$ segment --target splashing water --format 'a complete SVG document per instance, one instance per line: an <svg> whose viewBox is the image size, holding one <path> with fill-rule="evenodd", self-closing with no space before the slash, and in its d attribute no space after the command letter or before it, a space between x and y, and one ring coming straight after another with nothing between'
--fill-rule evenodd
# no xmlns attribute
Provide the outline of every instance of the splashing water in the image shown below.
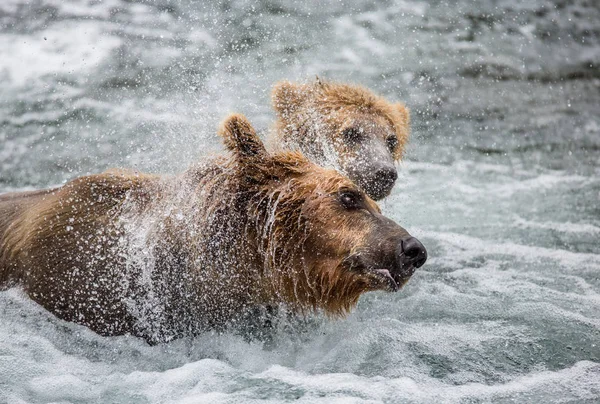
<svg viewBox="0 0 600 404"><path fill-rule="evenodd" d="M216 123L231 111L243 112L266 133L274 117L269 105L270 86L279 79L301 80L315 77L358 82L393 100L402 100L412 109L413 135L393 194L382 203L383 211L424 242L431 258L398 294L374 293L363 296L355 312L345 320L311 319L304 325L281 323L267 342L251 340L235 333L208 333L155 346L135 337L102 337L81 326L60 321L27 298L18 288L0 292L0 402L174 403L199 402L595 402L600 400L600 235L600 74L600 10L592 0L519 2L512 0L449 3L405 1L336 3L277 1L251 3L236 1L212 5L207 2L10 0L0 3L0 191L25 190L58 184L80 175L119 166L173 174L221 148L215 134ZM147 236L140 230L139 243Z"/></svg>

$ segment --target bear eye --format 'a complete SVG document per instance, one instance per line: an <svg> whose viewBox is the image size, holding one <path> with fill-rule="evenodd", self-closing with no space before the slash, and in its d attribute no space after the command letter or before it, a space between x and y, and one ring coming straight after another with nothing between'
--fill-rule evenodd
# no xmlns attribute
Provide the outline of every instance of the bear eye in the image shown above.
<svg viewBox="0 0 600 404"><path fill-rule="evenodd" d="M387 146L391 152L394 152L398 144L398 140L396 136L392 135L387 138L386 141Z"/></svg>
<svg viewBox="0 0 600 404"><path fill-rule="evenodd" d="M359 142L362 138L363 136L363 132L361 129L354 127L349 127L351 128L347 128L342 131L342 135L346 142L351 144Z"/></svg>
<svg viewBox="0 0 600 404"><path fill-rule="evenodd" d="M339 195L339 199L344 208L349 209L358 209L362 207L361 200L361 195L353 191L342 191Z"/></svg>

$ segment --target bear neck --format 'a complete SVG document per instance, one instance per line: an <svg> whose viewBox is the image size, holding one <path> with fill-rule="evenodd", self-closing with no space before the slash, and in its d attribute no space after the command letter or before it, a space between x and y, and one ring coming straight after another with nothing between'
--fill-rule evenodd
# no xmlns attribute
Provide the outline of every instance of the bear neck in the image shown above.
<svg viewBox="0 0 600 404"><path fill-rule="evenodd" d="M190 189L194 196L187 199L197 201L188 205L193 226L177 233L186 235L183 244L188 245L193 261L200 264L192 270L196 273L203 273L208 266L215 268L214 274L220 274L216 283L230 290L227 294L244 295L247 305L270 305L283 303L295 308L315 307L321 296L315 296L315 288L310 279L314 272L313 266L304 261L306 238L308 234L308 222L301 214L308 190L293 178L281 177L263 184L248 183L238 169L233 169L229 164L222 164L212 168L199 170L191 173Z"/></svg>

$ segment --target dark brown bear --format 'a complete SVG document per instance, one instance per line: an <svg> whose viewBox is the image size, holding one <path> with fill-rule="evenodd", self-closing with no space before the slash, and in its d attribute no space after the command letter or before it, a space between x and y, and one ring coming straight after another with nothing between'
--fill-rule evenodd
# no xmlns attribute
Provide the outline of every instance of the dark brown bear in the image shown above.
<svg viewBox="0 0 600 404"><path fill-rule="evenodd" d="M401 287L426 259L425 248L401 227L381 215L378 206L346 178L334 171L318 167L296 152L268 153L247 120L242 115L232 115L222 124L221 133L231 156L217 158L191 168L177 177L157 176L116 170L75 179L58 189L0 195L0 288L20 284L30 297L60 318L82 324L103 335L135 334L153 342L165 341L213 327L222 328L247 309L263 306L284 304L294 311L304 313L315 310L334 315L348 313L363 292L380 289L394 291Z"/></svg>

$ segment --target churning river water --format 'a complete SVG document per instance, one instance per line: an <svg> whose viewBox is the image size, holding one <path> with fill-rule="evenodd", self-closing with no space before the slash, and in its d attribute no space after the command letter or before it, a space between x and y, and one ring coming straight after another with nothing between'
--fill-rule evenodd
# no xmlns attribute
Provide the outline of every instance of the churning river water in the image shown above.
<svg viewBox="0 0 600 404"><path fill-rule="evenodd" d="M0 292L0 403L189 403L298 402L302 403L555 402L600 402L600 4L597 0L373 1L337 2L277 0L262 1L88 0L1 0L0 5L0 192L55 186L77 176L117 166L171 174L220 149L215 126L230 112L243 112L265 134L274 119L269 100L270 86L279 79L310 80L314 77L360 83L393 100L403 100L412 110L413 133L394 193L381 204L384 211L427 245L430 258L399 294L374 293L363 296L355 312L344 320L311 319L310 326L282 328L266 343L231 334L210 334L155 346L133 337L102 338L84 327L59 320L29 300L18 288Z"/></svg>

